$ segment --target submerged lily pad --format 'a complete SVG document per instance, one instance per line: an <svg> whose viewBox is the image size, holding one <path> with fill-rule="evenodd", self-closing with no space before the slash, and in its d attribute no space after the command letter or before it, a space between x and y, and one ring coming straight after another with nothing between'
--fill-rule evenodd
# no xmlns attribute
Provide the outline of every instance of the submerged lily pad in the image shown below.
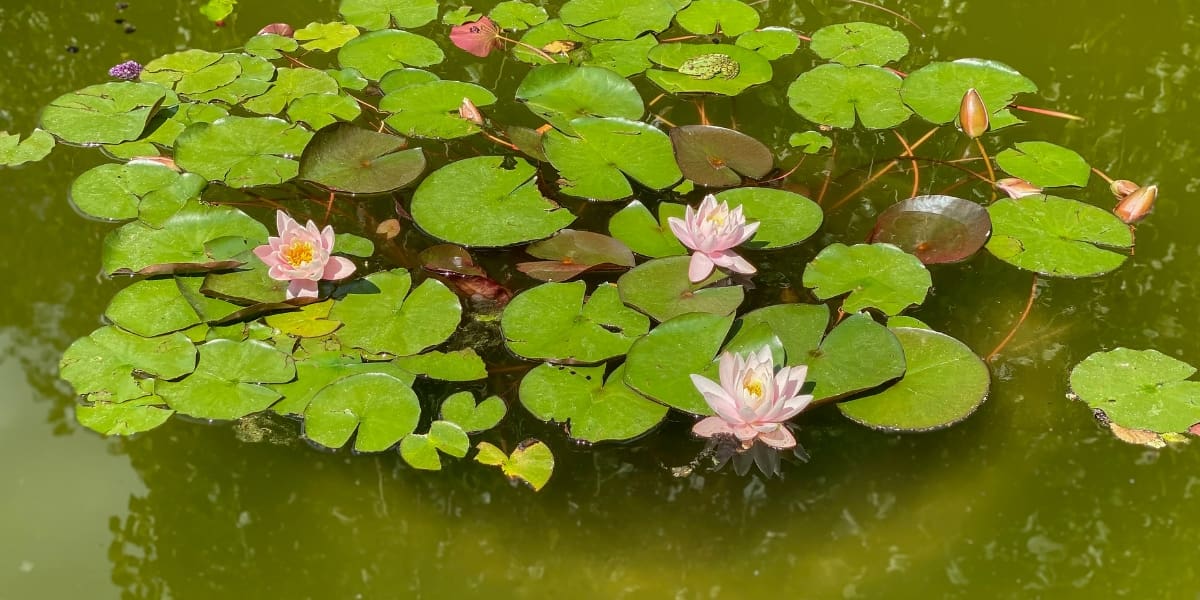
<svg viewBox="0 0 1200 600"><path fill-rule="evenodd" d="M728 276L718 269L707 279L698 283L692 283L687 275L690 256L673 256L649 261L624 274L618 281L621 300L658 321L666 321L678 315L691 312L698 312L726 315L732 314L744 300L744 289L739 285L716 287L707 287Z"/></svg>
<svg viewBox="0 0 1200 600"><path fill-rule="evenodd" d="M711 410L690 379L691 374L703 373L710 368L733 323L732 316L693 312L680 315L661 324L635 343L630 350L624 368L624 381L633 389L649 398L690 414L711 414Z"/></svg>
<svg viewBox="0 0 1200 600"><path fill-rule="evenodd" d="M770 149L756 139L735 130L709 125L688 125L670 129L670 137L680 169L685 177L698 184L711 187L731 187L741 184L743 176L758 179L766 175L774 167L774 157Z"/></svg>
<svg viewBox="0 0 1200 600"><path fill-rule="evenodd" d="M627 197L633 193L633 189L625 178L626 175L651 189L664 189L677 183L682 175L674 159L670 138L660 130L641 122L615 118L581 118L571 121L571 128L578 137L570 137L556 131L549 131L544 135L543 146L548 158L560 173L563 193L595 200L615 200Z"/></svg>
<svg viewBox="0 0 1200 600"><path fill-rule="evenodd" d="M394 30L382 30L364 34L346 43L338 52L338 64L344 68L355 68L367 79L377 81L390 71L408 66L415 67L425 67L440 63L444 58L444 54L435 42L425 37L404 31Z"/></svg>
<svg viewBox="0 0 1200 600"><path fill-rule="evenodd" d="M329 448L341 448L355 432L354 449L359 452L380 452L386 450L414 431L420 417L420 404L415 393L404 380L382 373L364 373L349 376L334 382L317 392L305 410L304 434L309 440Z"/></svg>
<svg viewBox="0 0 1200 600"><path fill-rule="evenodd" d="M551 478L554 466L554 458L548 446L536 439L527 439L520 443L510 456L506 456L502 450L486 442L480 442L477 446L478 452L474 460L482 464L500 467L503 473L511 480L519 480L525 482L535 491L540 491Z"/></svg>
<svg viewBox="0 0 1200 600"><path fill-rule="evenodd" d="M966 419L986 400L990 385L990 374L986 365L964 343L944 334L926 329L898 328L893 331L902 344L907 370L899 381L877 393L838 404L839 410L852 420L872 428L887 431L920 432L945 428Z"/></svg>
<svg viewBox="0 0 1200 600"><path fill-rule="evenodd" d="M965 260L981 249L987 241L991 232L991 220L986 209L976 203L950 196L921 196L902 201L890 207L879 216L869 241L894 245L915 256L924 264L951 263Z"/></svg>
<svg viewBox="0 0 1200 600"><path fill-rule="evenodd" d="M160 86L146 83L117 82L90 86L56 98L43 111L41 117L41 128L66 142L77 144L114 144L139 139L150 119L168 97L170 91Z"/></svg>
<svg viewBox="0 0 1200 600"><path fill-rule="evenodd" d="M434 421L430 426L430 430L424 434L413 434L405 436L401 441L399 449L401 457L412 467L424 470L440 470L441 462L439 451L458 458L465 457L470 447L470 442L466 433L456 424L445 421Z"/></svg>
<svg viewBox="0 0 1200 600"><path fill-rule="evenodd" d="M801 74L790 86L787 93L791 107L804 118L817 124L846 129L854 127L855 115L866 129L887 129L895 127L907 120L912 112L901 100L900 93L902 79L894 73L876 66L863 66L849 67L838 64L825 64Z"/></svg>
<svg viewBox="0 0 1200 600"><path fill-rule="evenodd" d="M160 225L184 206L190 200L198 198L207 183L204 178L192 173L181 174L159 163L147 161L135 161L125 164L107 164L98 166L83 173L72 184L69 198L72 204L83 213L96 218L111 220L125 220L139 217L149 225Z"/></svg>
<svg viewBox="0 0 1200 600"><path fill-rule="evenodd" d="M666 91L672 93L712 93L731 96L736 96L752 86L765 83L771 80L773 71L769 61L756 51L738 46L726 44L666 43L655 47L648 55L653 62L673 70L652 69L646 72L648 78ZM700 69L697 74L688 74L685 65L701 57L708 57L721 60L718 69Z"/></svg>
<svg viewBox="0 0 1200 600"><path fill-rule="evenodd" d="M667 414L668 407L644 398L624 383L624 367L619 367L605 380L603 366L589 367L567 367L543 364L530 371L521 382L519 393L522 404L539 420L568 424L568 433L573 439L590 443L605 441L625 441L641 436L660 423Z"/></svg>
<svg viewBox="0 0 1200 600"><path fill-rule="evenodd" d="M393 25L402 28L413 28L422 26L431 22L437 18L439 6L437 0L342 0L339 10L346 22L370 30L385 29Z"/></svg>
<svg viewBox="0 0 1200 600"><path fill-rule="evenodd" d="M0 131L0 166L18 166L30 162L36 162L46 157L51 151L55 145L55 140L53 136L45 131L38 129L23 140L17 135Z"/></svg>
<svg viewBox="0 0 1200 600"><path fill-rule="evenodd" d="M423 181L414 194L411 211L417 225L434 237L466 246L501 247L545 238L574 221L575 216L552 201L543 197L537 188L536 169L523 159L483 155L454 162L434 172ZM463 193L467 185L471 193Z"/></svg>
<svg viewBox="0 0 1200 600"><path fill-rule="evenodd" d="M523 79L516 92L516 100L526 105L531 111L545 119L560 130L570 134L575 133L571 121L580 117L615 117L633 120L640 119L645 111L643 101L633 84L611 70L600 67L576 67L565 64L553 64L535 68Z"/></svg>
<svg viewBox="0 0 1200 600"><path fill-rule="evenodd" d="M1200 382L1189 380L1196 371L1193 366L1153 350L1138 351L1125 348L1118 348L1111 351L1094 353L1074 368L1070 376L1071 390L1092 409L1102 411L1108 422L1129 429L1151 432L1159 436L1195 432L1195 426L1200 423Z"/></svg>
<svg viewBox="0 0 1200 600"><path fill-rule="evenodd" d="M236 266L240 262L221 256L214 256L207 251L206 244L214 240L231 237L265 244L268 233L263 225L239 210L227 207L206 206L194 203L186 206L161 223L160 227L152 227L140 221L130 222L109 233L104 240L101 259L103 271L108 274L123 273L149 274Z"/></svg>
<svg viewBox="0 0 1200 600"><path fill-rule="evenodd" d="M296 177L300 165L295 159L301 154L313 134L301 127L276 118L250 118L229 116L210 124L200 123L189 126L176 140L175 159L180 168L196 173L212 181L220 181L231 187L249 187L282 183Z"/></svg>
<svg viewBox="0 0 1200 600"><path fill-rule="evenodd" d="M760 187L750 187L722 191L714 196L720 202L728 202L730 209L743 207L743 213L749 221L758 221L760 225L753 238L744 245L756 249L779 249L799 244L817 232L823 221L823 212L817 204L804 196L789 191Z"/></svg>
<svg viewBox="0 0 1200 600"><path fill-rule="evenodd" d="M234 419L266 409L280 399L281 394L261 384L284 383L295 378L296 372L293 357L262 341L246 341L214 340L198 346L199 363L192 374L177 382L158 381L155 390L173 410L181 414L204 419Z"/></svg>
<svg viewBox="0 0 1200 600"><path fill-rule="evenodd" d="M867 22L853 22L823 27L812 34L811 49L821 58L848 66L871 65L880 66L903 58L909 52L909 43L904 34L889 27Z"/></svg>
<svg viewBox="0 0 1200 600"><path fill-rule="evenodd" d="M1097 207L1072 200L1050 196L1030 196L1018 199L1002 199L988 207L993 226L993 234L986 247L994 256L1017 267L1050 276L1065 277L1089 277L1104 274L1121 266L1128 256L1120 251L1132 248L1133 240L1129 228L1114 215Z"/></svg>
<svg viewBox="0 0 1200 600"><path fill-rule="evenodd" d="M357 194L371 194L387 192L402 188L417 179L425 169L426 163L423 151L419 148L408 149L407 140L401 137L375 132L346 123L326 128L316 134L305 149L300 161L299 177L333 190Z"/></svg>
<svg viewBox="0 0 1200 600"><path fill-rule="evenodd" d="M571 0L562 5L559 15L563 22L585 36L600 39L613 39L626 40L633 39L647 32L661 32L669 27L678 10L688 4L687 0L649 0L631 3L620 0Z"/></svg>
<svg viewBox="0 0 1200 600"><path fill-rule="evenodd" d="M758 27L760 19L758 12L751 6L739 0L695 0L680 11L676 18L679 25L689 32L700 35L713 34L719 32L725 36L734 37L753 30Z"/></svg>
<svg viewBox="0 0 1200 600"><path fill-rule="evenodd" d="M477 107L488 106L496 101L495 95L480 86L464 82L439 80L432 82L408 85L385 96L380 102L380 110L393 113L384 120L394 131L407 136L447 139L462 137L478 133L481 127L474 122L461 116L458 111L464 100L469 100Z"/></svg>
<svg viewBox="0 0 1200 600"><path fill-rule="evenodd" d="M910 306L922 304L932 283L929 272L917 258L890 244L862 244L851 246L839 243L828 246L805 268L802 284L813 289L814 295L823 300L849 293L842 305L843 312L854 313L869 308L875 308L887 315L896 315Z"/></svg>
<svg viewBox="0 0 1200 600"><path fill-rule="evenodd" d="M623 305L614 284L600 284L585 302L586 284L582 282L542 284L517 295L505 309L501 322L506 344L514 353L528 359L570 363L596 363L625 354L634 341L649 330L649 318Z"/></svg>
<svg viewBox="0 0 1200 600"><path fill-rule="evenodd" d="M149 396L153 391L154 378L165 380L179 378L192 372L196 366L196 348L182 332L155 338L145 338L112 326L96 329L89 335L74 341L64 354L59 364L59 375L70 384L76 393L91 402L121 402Z"/></svg>
<svg viewBox="0 0 1200 600"><path fill-rule="evenodd" d="M961 59L953 62L935 62L914 71L905 79L901 92L905 103L921 117L933 123L949 123L958 116L963 98L969 89L976 89L995 122L997 114L1006 114L1007 108L1018 94L1038 92L1036 84L1007 65L998 62L975 59Z"/></svg>
<svg viewBox="0 0 1200 600"><path fill-rule="evenodd" d="M687 254L688 250L681 244L670 229L668 223L670 217L682 218L687 210L683 205L671 203L661 203L658 207L658 219L640 201L635 200L611 217L609 224L609 232L617 239L623 242L636 253L653 258Z"/></svg>
<svg viewBox="0 0 1200 600"><path fill-rule="evenodd" d="M1044 188L1065 186L1086 187L1091 174L1091 167L1079 154L1067 148L1047 142L1031 141L1014 144L1014 148L1004 150L996 156L996 164L1006 172L1035 186Z"/></svg>
<svg viewBox="0 0 1200 600"><path fill-rule="evenodd" d="M457 328L461 318L461 306L456 295L438 280L428 279L413 290L411 277L407 270L397 269L392 271L378 272L340 288L338 299L329 317L345 323L336 335L345 345L376 354L386 353L397 356L413 355L445 341Z"/></svg>

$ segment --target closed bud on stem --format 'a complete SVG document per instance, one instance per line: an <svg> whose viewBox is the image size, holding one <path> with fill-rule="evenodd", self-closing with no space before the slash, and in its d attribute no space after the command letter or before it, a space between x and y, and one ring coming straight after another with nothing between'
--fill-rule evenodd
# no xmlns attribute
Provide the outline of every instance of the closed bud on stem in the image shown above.
<svg viewBox="0 0 1200 600"><path fill-rule="evenodd" d="M468 98L464 97L460 106L459 111L460 117L473 123L480 126L484 125L484 119L482 114L476 105Z"/></svg>
<svg viewBox="0 0 1200 600"><path fill-rule="evenodd" d="M1137 183L1127 180L1114 180L1110 185L1110 189L1114 196L1119 200L1121 200L1137 191L1140 187Z"/></svg>
<svg viewBox="0 0 1200 600"><path fill-rule="evenodd" d="M987 109L981 97L975 88L971 88L965 93L960 107L959 120L961 129L968 138L975 139L980 137L990 128L990 123Z"/></svg>
<svg viewBox="0 0 1200 600"><path fill-rule="evenodd" d="M1145 218L1152 210L1158 194L1158 185L1150 185L1136 190L1122 199L1114 209L1114 213L1126 224L1134 224Z"/></svg>
<svg viewBox="0 0 1200 600"><path fill-rule="evenodd" d="M292 37L294 33L294 28L290 25L286 23L272 23L260 29L257 35L264 35L269 34L278 35L284 37Z"/></svg>
<svg viewBox="0 0 1200 600"><path fill-rule="evenodd" d="M1042 188L1037 187L1022 179L1018 178L1003 178L995 182L996 187L1007 194L1011 198L1015 199L1033 195L1038 195L1043 193Z"/></svg>

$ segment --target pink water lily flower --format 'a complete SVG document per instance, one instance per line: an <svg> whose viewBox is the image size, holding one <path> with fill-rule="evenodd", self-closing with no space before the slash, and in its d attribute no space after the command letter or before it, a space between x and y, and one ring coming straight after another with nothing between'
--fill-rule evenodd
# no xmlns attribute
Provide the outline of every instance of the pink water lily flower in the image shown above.
<svg viewBox="0 0 1200 600"><path fill-rule="evenodd" d="M278 237L268 237L268 244L256 247L253 252L269 267L268 276L279 281L288 281L287 298L318 297L318 280L338 280L350 276L357 267L348 259L331 255L335 240L334 230L329 225L320 231L310 219L304 227L282 211L277 211L277 223Z"/></svg>
<svg viewBox="0 0 1200 600"><path fill-rule="evenodd" d="M731 211L727 202L717 203L715 196L710 194L704 198L698 209L687 207L684 219L673 217L668 219L669 226L681 243L694 251L689 266L689 280L696 283L707 278L717 265L737 273L751 274L756 272L756 268L739 255L729 250L753 237L759 226L758 222L747 224L740 205Z"/></svg>
<svg viewBox="0 0 1200 600"><path fill-rule="evenodd" d="M813 400L813 395L799 393L805 381L807 366L783 367L776 373L770 348L764 347L757 352L744 356L728 352L721 356L719 370L720 384L699 375L690 375L693 383L716 414L696 422L692 433L705 438L723 434L735 436L741 442L744 449L750 448L757 439L776 449L787 449L796 446L795 439L784 423L807 408Z"/></svg>

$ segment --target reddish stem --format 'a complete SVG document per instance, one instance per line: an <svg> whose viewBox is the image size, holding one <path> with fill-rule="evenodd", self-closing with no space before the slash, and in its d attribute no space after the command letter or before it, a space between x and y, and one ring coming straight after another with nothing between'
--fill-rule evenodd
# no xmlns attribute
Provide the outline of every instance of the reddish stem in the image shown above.
<svg viewBox="0 0 1200 600"><path fill-rule="evenodd" d="M1008 344L1013 338L1030 313L1037 296L1037 287L1039 279L1037 274L1034 274L1029 296L1025 307L1019 318L1007 335L1000 343L985 359L989 364Z"/></svg>

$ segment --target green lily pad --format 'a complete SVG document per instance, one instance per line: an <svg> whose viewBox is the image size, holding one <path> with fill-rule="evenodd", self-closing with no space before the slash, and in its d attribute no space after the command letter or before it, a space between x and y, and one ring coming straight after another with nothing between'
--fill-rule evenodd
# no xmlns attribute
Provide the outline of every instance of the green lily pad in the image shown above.
<svg viewBox="0 0 1200 600"><path fill-rule="evenodd" d="M162 154L158 147L171 148L180 134L193 123L211 123L228 115L229 111L216 104L184 102L173 106L164 106L151 119L143 135L139 140L113 145L104 146L105 152L118 158L127 159L136 157L153 156Z"/></svg>
<svg viewBox="0 0 1200 600"><path fill-rule="evenodd" d="M411 212L416 223L424 231L437 238L469 247L502 247L545 238L574 221L574 215L542 196L538 189L535 168L523 159L497 156L483 156L470 158L451 163L428 176L417 189L413 197ZM472 193L462 193L467 185Z"/></svg>
<svg viewBox="0 0 1200 600"><path fill-rule="evenodd" d="M245 258L250 262L240 265L239 269L209 273L205 276L202 290L205 295L223 299L229 302L250 306L265 305L260 308L274 308L286 301L288 282L274 279L269 276L269 269L262 261L251 258ZM277 308L288 308L284 306Z"/></svg>
<svg viewBox="0 0 1200 600"><path fill-rule="evenodd" d="M800 133L793 133L789 138L789 145L795 148L800 148L805 154L817 154L824 150L832 148L833 144L833 140L828 136L816 131L809 131Z"/></svg>
<svg viewBox="0 0 1200 600"><path fill-rule="evenodd" d="M554 466L554 458L548 446L532 438L522 441L509 457L502 450L486 442L481 442L476 446L478 450L475 460L480 463L491 466L499 466L504 474L511 480L519 480L529 485L536 493L550 480Z"/></svg>
<svg viewBox="0 0 1200 600"><path fill-rule="evenodd" d="M248 118L231 116L223 118L211 124L199 123L188 127L176 140L175 159L180 168L200 175L211 181L220 181L231 187L248 187L278 184L296 178L300 164L294 159L300 155L313 135L303 128L275 118Z"/></svg>
<svg viewBox="0 0 1200 600"><path fill-rule="evenodd" d="M294 32L293 37L304 50L329 52L340 48L360 35L359 29L353 25L341 22L319 23L314 22Z"/></svg>
<svg viewBox="0 0 1200 600"><path fill-rule="evenodd" d="M879 215L869 241L892 244L915 256L924 264L951 263L965 260L980 250L988 240L991 232L991 222L987 209L974 202L950 196L936 195L915 197L895 204Z"/></svg>
<svg viewBox="0 0 1200 600"><path fill-rule="evenodd" d="M715 195L718 202L728 202L731 210L741 206L748 221L758 221L760 225L753 238L744 245L756 249L778 249L799 244L815 234L823 222L823 211L816 203L801 195L783 190L759 187L725 190Z"/></svg>
<svg viewBox="0 0 1200 600"><path fill-rule="evenodd" d="M390 362L362 362L359 358L346 356L338 352L325 351L295 362L297 373L296 380L285 383L269 386L285 397L276 404L271 407L272 411L285 415L302 415L317 393L333 383L354 375L367 374L383 374L398 380L410 387L415 379L414 375Z"/></svg>
<svg viewBox="0 0 1200 600"><path fill-rule="evenodd" d="M784 27L767 27L754 31L749 31L739 36L734 45L756 51L768 60L775 60L793 54L799 47L800 39L794 30Z"/></svg>
<svg viewBox="0 0 1200 600"><path fill-rule="evenodd" d="M1152 432L1159 435L1180 434L1187 432L1200 422L1200 382L1188 380L1197 370L1192 366L1154 350L1136 350L1118 348L1111 351L1092 354L1073 369L1070 376L1070 386L1073 392L1091 408L1103 412L1107 421L1121 427Z"/></svg>
<svg viewBox="0 0 1200 600"><path fill-rule="evenodd" d="M467 22L475 21L482 17L482 13L475 12L471 6L467 5L463 5L455 9L443 13L441 21L444 24L453 27L461 25Z"/></svg>
<svg viewBox="0 0 1200 600"><path fill-rule="evenodd" d="M734 37L753 30L759 26L760 16L754 8L739 0L694 0L679 12L676 18L679 25L691 33L702 35L714 34L719 32L725 36Z"/></svg>
<svg viewBox="0 0 1200 600"><path fill-rule="evenodd" d="M402 28L413 28L422 26L431 22L438 17L439 3L435 0L342 0L339 11L347 23L371 30L385 29L393 25Z"/></svg>
<svg viewBox="0 0 1200 600"><path fill-rule="evenodd" d="M161 164L148 161L136 161L125 164L104 164L86 171L72 183L69 199L79 211L92 217L109 220L125 220L140 217L149 225L162 225L164 221L184 207L188 201L199 197L207 183L203 177L190 173L181 174Z"/></svg>
<svg viewBox="0 0 1200 600"><path fill-rule="evenodd" d="M349 233L339 233L335 235L334 253L363 258L368 258L374 255L375 250L374 243L369 239Z"/></svg>
<svg viewBox="0 0 1200 600"><path fill-rule="evenodd" d="M930 275L919 259L890 244L862 244L851 246L838 243L828 246L806 267L803 277L803 285L812 289L817 298L824 300L849 293L842 305L842 311L854 314L867 308L875 308L887 315L896 315L910 306L922 304L932 283Z"/></svg>
<svg viewBox="0 0 1200 600"><path fill-rule="evenodd" d="M791 107L804 118L817 124L846 129L854 127L855 115L866 129L887 129L895 127L907 120L912 112L901 100L900 93L902 81L898 75L880 67L872 66L847 67L839 64L825 64L801 74L790 86L787 93Z"/></svg>
<svg viewBox="0 0 1200 600"><path fill-rule="evenodd" d="M547 21L548 15L545 9L539 6L518 0L508 0L497 4L487 15L502 29L512 31L524 30Z"/></svg>
<svg viewBox="0 0 1200 600"><path fill-rule="evenodd" d="M476 405L474 395L469 392L458 392L447 398L441 405L440 414L441 419L454 423L468 433L476 433L488 430L500 423L507 411L507 407L502 398L492 395Z"/></svg>
<svg viewBox="0 0 1200 600"><path fill-rule="evenodd" d="M673 256L648 261L626 273L618 281L618 287L622 301L660 322L688 312L700 312L721 315L731 315L741 304L744 298L744 289L738 285L718 287L707 287L713 283L728 277L718 269L706 280L693 284L688 277L689 256Z"/></svg>
<svg viewBox="0 0 1200 600"><path fill-rule="evenodd" d="M643 72L650 67L651 63L647 56L650 50L658 44L657 39L651 35L645 35L632 40L622 40L598 42L588 46L588 57L583 61L583 65L608 68L622 77L629 77Z"/></svg>
<svg viewBox="0 0 1200 600"><path fill-rule="evenodd" d="M1133 238L1128 227L1112 214L1097 207L1072 200L1050 196L1029 196L1019 199L1003 199L987 207L993 224L992 237L985 248L996 257L1017 267L1049 276L1078 278L1102 275L1120 267L1128 257L1120 251L1132 248Z"/></svg>
<svg viewBox="0 0 1200 600"><path fill-rule="evenodd" d="M1091 167L1079 154L1067 148L1047 142L1031 141L1018 143L1012 148L1000 152L995 159L998 166L1011 175L1022 179L1035 186L1044 188L1067 186L1083 187L1087 185L1091 174Z"/></svg>
<svg viewBox="0 0 1200 600"><path fill-rule="evenodd" d="M620 0L570 0L561 7L559 15L563 22L583 35L593 38L611 40L626 40L633 39L647 32L660 32L669 27L678 10L687 4L686 0L649 0L642 2L631 3Z"/></svg>
<svg viewBox="0 0 1200 600"><path fill-rule="evenodd" d="M408 86L439 81L441 80L440 76L431 72L425 70L412 68L395 69L387 73L379 82L378 87L385 95L390 94Z"/></svg>
<svg viewBox="0 0 1200 600"><path fill-rule="evenodd" d="M678 43L665 43L654 47L648 56L652 62L674 70L651 69L646 72L648 78L668 93L712 93L730 96L736 96L752 86L769 82L774 74L769 61L756 51L728 44ZM679 71L688 61L707 55L727 57L722 61L733 64L736 68L727 65L721 72L706 76L689 75Z"/></svg>
<svg viewBox="0 0 1200 600"><path fill-rule="evenodd" d="M674 158L670 138L660 130L644 123L618 118L585 118L574 119L570 125L578 137L570 137L556 131L549 131L544 135L543 146L551 163L560 171L562 192L595 200L617 200L631 195L633 190L625 179L626 175L651 189L664 189L677 183L682 176Z"/></svg>
<svg viewBox="0 0 1200 600"><path fill-rule="evenodd" d="M159 86L146 83L118 82L90 86L56 98L42 111L40 128L66 142L77 144L114 144L139 139L150 119L168 97L170 91Z"/></svg>
<svg viewBox="0 0 1200 600"><path fill-rule="evenodd" d="M0 131L0 166L14 167L27 163L39 161L47 156L56 144L55 139L52 135L40 129L36 129L26 139L21 140L19 135L4 132Z"/></svg>
<svg viewBox="0 0 1200 600"><path fill-rule="evenodd" d="M338 69L326 69L326 72L338 82L340 87L345 90L362 91L366 89L369 84L368 80L356 69L352 68L342 68Z"/></svg>
<svg viewBox="0 0 1200 600"><path fill-rule="evenodd" d="M384 75L390 71L408 66L417 67L425 67L441 63L445 55L433 40L409 32L396 30L382 30L365 34L346 43L338 52L338 64L344 68L355 68L367 79L377 81Z"/></svg>
<svg viewBox="0 0 1200 600"><path fill-rule="evenodd" d="M141 80L175 90L179 94L197 102L221 101L232 105L260 95L272 88L275 66L261 57L244 54L219 54L198 50L187 50L158 58L146 65L141 75Z"/></svg>
<svg viewBox="0 0 1200 600"><path fill-rule="evenodd" d="M296 51L300 45L295 39L275 34L258 34L248 40L243 48L246 53L252 55L269 60L282 58L284 54Z"/></svg>
<svg viewBox="0 0 1200 600"><path fill-rule="evenodd" d="M383 452L413 432L419 420L421 411L417 396L404 380L382 373L362 373L340 379L323 388L315 394L305 410L304 435L311 441L329 448L342 448L356 431L354 449L358 452Z"/></svg>
<svg viewBox="0 0 1200 600"><path fill-rule="evenodd" d="M902 59L909 52L909 42L905 35L889 27L867 22L853 22L823 27L812 34L811 49L821 58L848 66L871 65L879 66Z"/></svg>
<svg viewBox="0 0 1200 600"><path fill-rule="evenodd" d="M344 323L337 336L343 344L375 354L385 353L397 356L413 355L443 342L455 332L461 319L461 306L456 295L438 280L428 279L412 290L411 275L404 268L375 273L340 288L338 300L329 317Z"/></svg>
<svg viewBox="0 0 1200 600"><path fill-rule="evenodd" d="M970 416L986 400L990 385L990 374L986 365L964 343L944 334L926 329L898 328L893 331L903 347L907 370L899 381L877 393L838 404L839 410L853 421L882 431L920 432L938 430L960 422Z"/></svg>
<svg viewBox="0 0 1200 600"><path fill-rule="evenodd" d="M262 341L246 341L214 340L198 346L199 361L194 372L178 382L158 381L155 390L171 408L180 414L205 419L234 419L266 409L280 399L279 393L261 384L283 383L295 379L296 369L292 357Z"/></svg>
<svg viewBox="0 0 1200 600"><path fill-rule="evenodd" d="M602 283L585 302L586 284L582 282L542 284L517 295L505 309L501 322L506 344L513 353L528 359L570 363L596 363L625 354L634 341L649 331L649 319L622 304L615 285Z"/></svg>
<svg viewBox="0 0 1200 600"><path fill-rule="evenodd" d="M201 319L188 300L182 293L174 278L141 280L117 292L105 311L105 316L109 321L125 330L144 337L152 337L189 328L200 323Z"/></svg>
<svg viewBox="0 0 1200 600"><path fill-rule="evenodd" d="M99 402L90 405L83 405L75 407L75 416L80 424L103 435L130 435L151 430L165 423L175 412L162 406L162 399L156 396L148 396L121 403Z"/></svg>
<svg viewBox="0 0 1200 600"><path fill-rule="evenodd" d="M581 44L589 39L566 26L560 19L551 19L530 29L520 38L521 43L539 49L550 47L564 43L575 45ZM551 64L546 58L534 52L528 47L517 44L512 44L512 53L515 58L523 62L536 65L544 65Z"/></svg>
<svg viewBox="0 0 1200 600"><path fill-rule="evenodd" d="M551 282L559 282L571 279L591 269L607 265L615 267L633 267L636 263L632 251L619 240L595 232L564 229L548 239L532 244L526 248L526 254L546 260L517 263L518 270L536 279Z"/></svg>
<svg viewBox="0 0 1200 600"><path fill-rule="evenodd" d="M639 200L635 200L611 217L609 224L609 232L617 239L623 242L632 250L638 254L653 258L688 254L688 250L681 244L671 231L667 222L670 217L682 218L687 210L683 205L671 203L661 203L658 208L658 219Z"/></svg>
<svg viewBox="0 0 1200 600"><path fill-rule="evenodd" d="M914 71L905 79L901 92L905 103L921 117L933 123L944 124L955 120L958 116L963 98L969 89L974 89L980 94L985 106L993 116L993 129L997 128L996 116L1007 113L1007 108L1018 94L1038 92L1036 84L1010 67L999 62L974 59L963 59L952 62L935 62Z"/></svg>
<svg viewBox="0 0 1200 600"><path fill-rule="evenodd" d="M339 321L328 318L334 303L328 300L305 305L296 311L279 313L267 316L264 320L267 325L287 335L302 338L313 338L322 337L334 332L343 324Z"/></svg>
<svg viewBox="0 0 1200 600"><path fill-rule="evenodd" d="M396 358L393 362L400 367L412 373L441 381L474 381L486 378L488 374L486 366L481 357L472 349L465 349L452 352L425 352L421 354Z"/></svg>
<svg viewBox="0 0 1200 600"><path fill-rule="evenodd" d="M516 100L567 134L575 133L571 121L581 117L615 117L633 120L640 119L645 111L642 99L633 84L611 70L600 67L576 67L565 64L554 64L535 68L523 79L516 92Z"/></svg>
<svg viewBox="0 0 1200 600"><path fill-rule="evenodd" d="M444 421L434 421L431 425L428 433L408 435L401 440L399 451L402 457L409 465L421 470L441 470L441 461L438 451L460 458L465 456L471 446L466 433L456 424Z"/></svg>
<svg viewBox="0 0 1200 600"><path fill-rule="evenodd" d="M291 102L305 96L313 94L337 94L341 88L332 77L323 71L303 68L282 68L277 70L277 76L272 86L266 93L243 102L243 107L252 112L267 115L277 115L283 112Z"/></svg>
<svg viewBox="0 0 1200 600"><path fill-rule="evenodd" d="M472 135L480 131L480 125L459 115L459 108L465 100L469 100L478 107L490 105L496 102L496 96L486 89L473 84L455 81L438 81L408 85L385 96L380 102L379 109L393 114L384 120L389 127L403 135L442 139L450 139Z"/></svg>
<svg viewBox="0 0 1200 600"><path fill-rule="evenodd" d="M70 384L76 393L91 402L122 402L147 396L152 392L154 380L146 378L173 379L192 373L196 366L196 348L184 334L177 333L155 338L144 338L112 326L96 329L89 336L78 339L66 350L59 364L59 375Z"/></svg>
<svg viewBox="0 0 1200 600"><path fill-rule="evenodd" d="M542 364L528 373L521 382L519 394L522 403L538 420L568 424L568 433L573 439L588 443L631 440L644 434L659 424L667 414L667 407L647 399L631 389L624 382L624 367L619 367L605 380L603 366L589 367L567 367Z"/></svg>
<svg viewBox="0 0 1200 600"><path fill-rule="evenodd" d="M140 221L130 222L109 233L104 239L101 260L105 274L128 273L149 274L236 266L240 261L232 261L224 257L215 257L206 251L206 244L219 238L232 237L243 238L252 242L265 243L268 233L263 225L239 210L227 207L207 206L193 203L186 206L161 223L161 227L152 227Z"/></svg>
<svg viewBox="0 0 1200 600"><path fill-rule="evenodd" d="M710 369L733 323L733 317L696 312L683 314L664 322L634 344L630 350L624 366L624 381L630 388L651 399L688 413L700 415L712 414L711 410L690 379L691 374L703 373Z"/></svg>
<svg viewBox="0 0 1200 600"><path fill-rule="evenodd" d="M287 110L287 116L289 120L306 124L313 130L318 130L339 121L349 122L358 118L362 111L358 102L351 96L344 94L312 94L298 98L289 104Z"/></svg>
<svg viewBox="0 0 1200 600"><path fill-rule="evenodd" d="M766 175L774 166L774 155L762 142L735 130L709 125L687 125L670 129L670 137L678 164L684 176L697 184L710 187L732 187L740 184L743 177L758 179Z"/></svg>
<svg viewBox="0 0 1200 600"><path fill-rule="evenodd" d="M407 140L401 137L367 130L348 123L344 123L321 130L306 147L300 161L299 177L332 190L356 194L369 194L389 192L409 185L423 173L427 162L421 148L407 149Z"/></svg>

